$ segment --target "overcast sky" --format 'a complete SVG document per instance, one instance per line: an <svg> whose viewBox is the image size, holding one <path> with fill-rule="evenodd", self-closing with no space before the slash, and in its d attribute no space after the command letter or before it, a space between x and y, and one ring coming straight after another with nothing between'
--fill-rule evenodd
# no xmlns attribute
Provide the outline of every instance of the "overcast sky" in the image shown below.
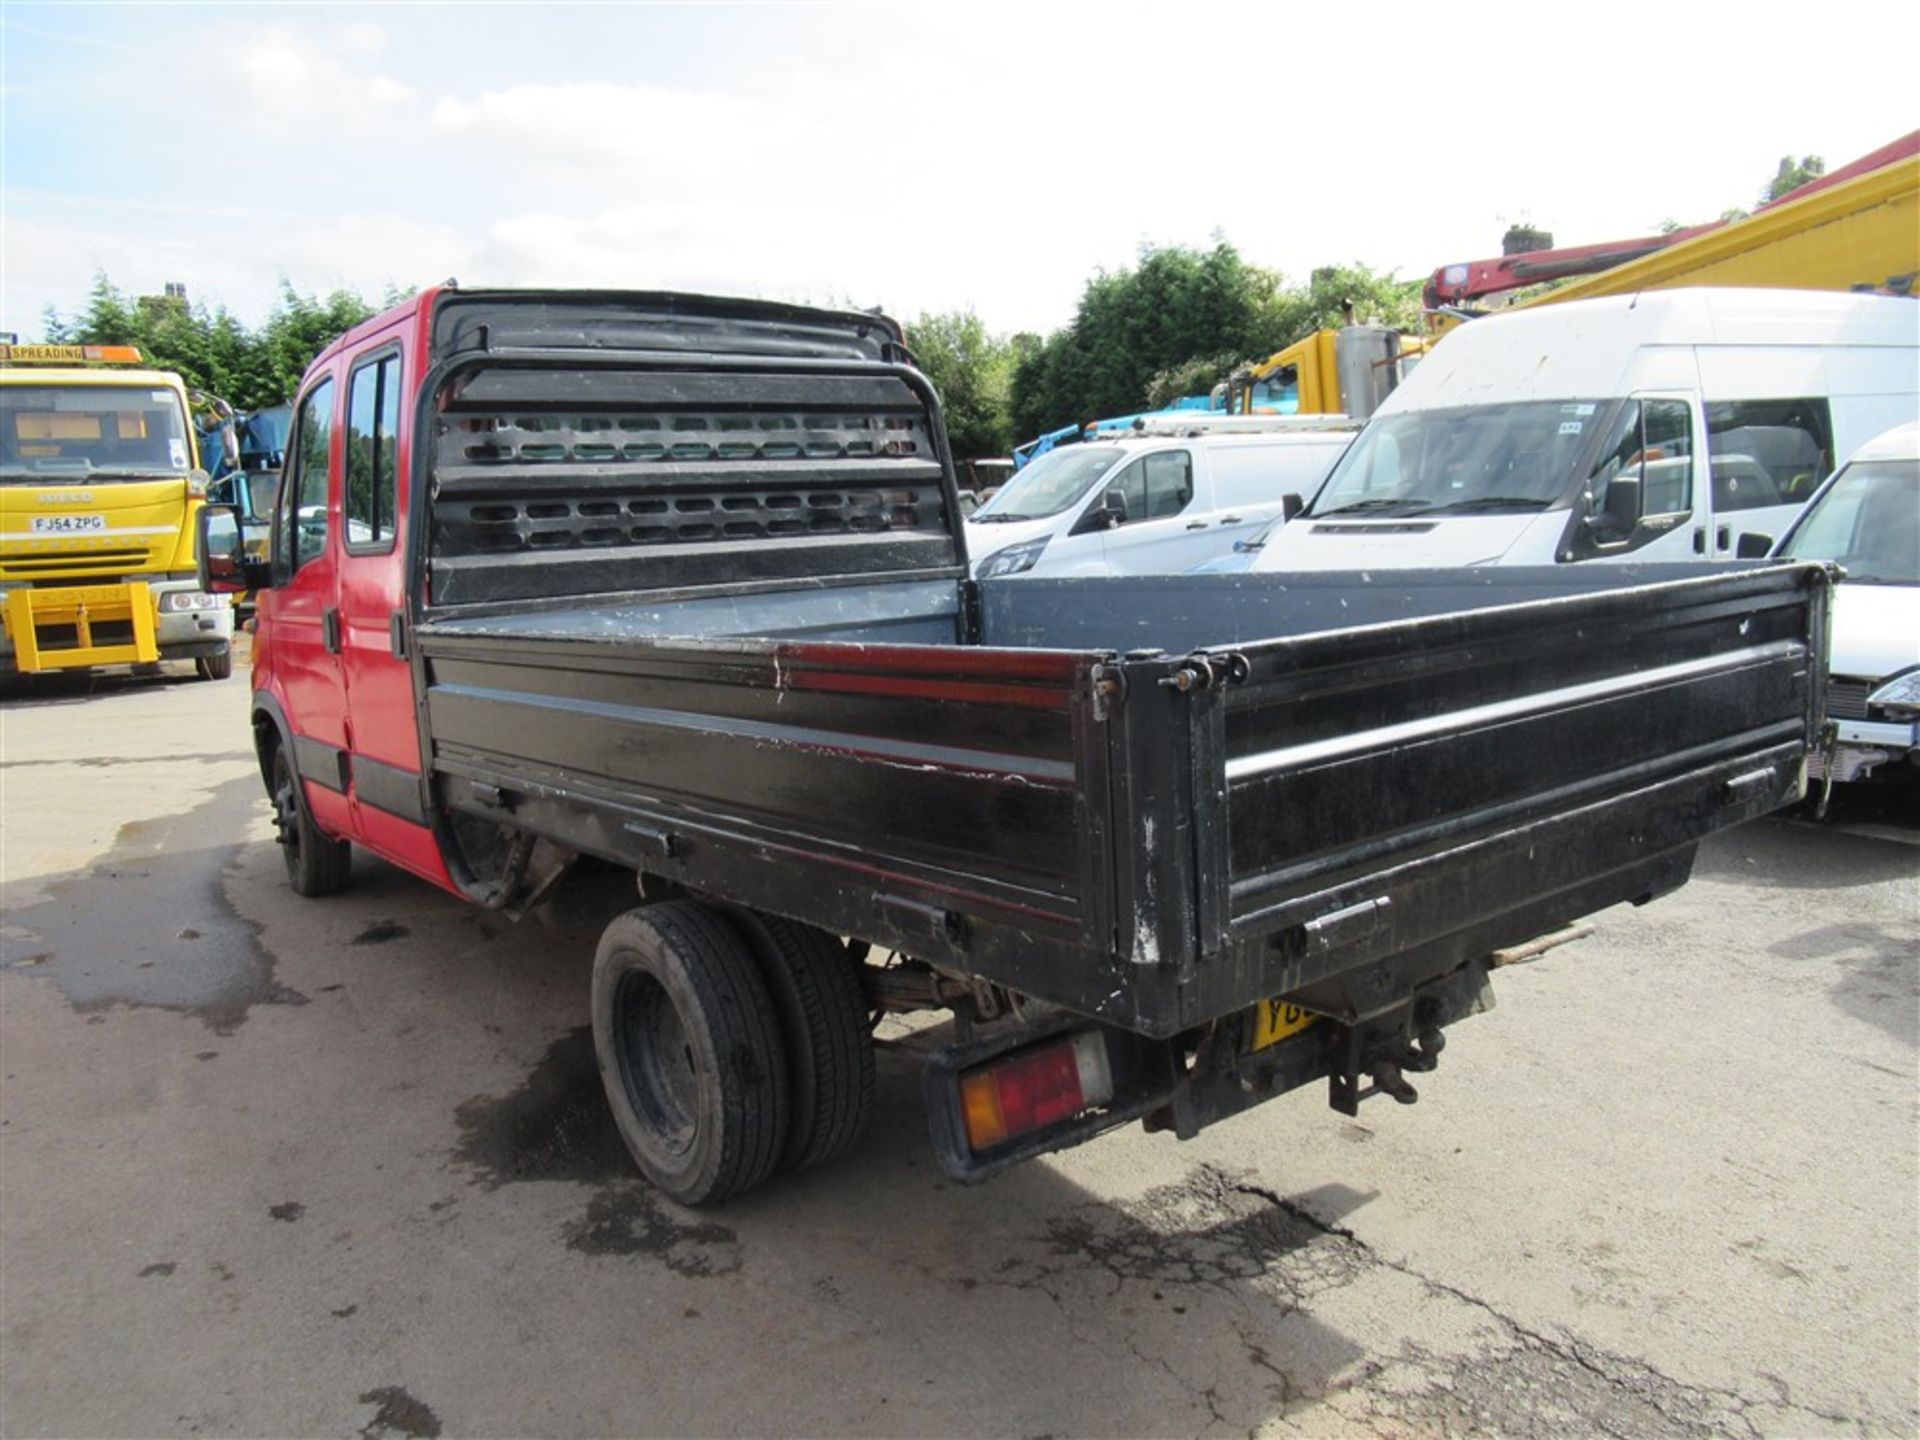
<svg viewBox="0 0 1920 1440"><path fill-rule="evenodd" d="M896 315L971 305L995 330L1046 330L1066 321L1090 272L1127 265L1143 243L1205 244L1218 231L1254 260L1300 279L1315 265L1358 260L1408 276L1496 251L1506 223L1526 218L1568 245L1623 237L1749 205L1783 153L1819 153L1834 167L1920 124L1908 7L1859 3L1598 5L1059 5L523 7L38 5L9 0L1 9L0 328L36 336L44 307L78 308L97 268L136 294L175 280L257 322L284 278L305 293L434 283L632 286L883 306Z"/></svg>

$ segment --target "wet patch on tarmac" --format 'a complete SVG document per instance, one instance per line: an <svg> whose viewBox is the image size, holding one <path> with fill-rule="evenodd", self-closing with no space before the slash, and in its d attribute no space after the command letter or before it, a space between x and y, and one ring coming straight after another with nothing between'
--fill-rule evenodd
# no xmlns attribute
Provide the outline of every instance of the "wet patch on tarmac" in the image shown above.
<svg viewBox="0 0 1920 1440"><path fill-rule="evenodd" d="M641 1180L616 1186L608 1186L591 1200L582 1218L567 1225L563 1233L568 1248L587 1255L644 1256L658 1261L676 1273L694 1279L734 1273L742 1261L733 1229L710 1221L680 1220L670 1214L667 1205Z"/></svg>
<svg viewBox="0 0 1920 1440"><path fill-rule="evenodd" d="M476 1182L490 1190L512 1182L543 1181L597 1184L632 1176L634 1166L615 1125L599 1075L590 1029L582 1026L555 1041L519 1088L503 1096L477 1096L459 1106L455 1115L463 1137L453 1151L454 1160L473 1171Z"/></svg>
<svg viewBox="0 0 1920 1440"><path fill-rule="evenodd" d="M375 1416L359 1433L368 1440L379 1440L393 1436L411 1437L415 1440L429 1440L442 1434L441 1421L433 1410L402 1387L384 1386L362 1393L358 1402L376 1406Z"/></svg>
<svg viewBox="0 0 1920 1440"><path fill-rule="evenodd" d="M155 1277L164 1278L173 1275L177 1267L175 1262L168 1261L150 1264L141 1269L138 1273L139 1278L146 1278Z"/></svg>
<svg viewBox="0 0 1920 1440"><path fill-rule="evenodd" d="M273 1220L290 1223L300 1220L304 1215L306 1206L298 1201L289 1201L271 1206L268 1213Z"/></svg>
<svg viewBox="0 0 1920 1440"><path fill-rule="evenodd" d="M109 768L134 765L169 765L179 763L220 763L254 758L251 751L236 750L232 751L142 756L100 756L69 758L48 758L8 761L7 769L42 767Z"/></svg>
<svg viewBox="0 0 1920 1440"><path fill-rule="evenodd" d="M391 920L382 920L368 926L353 937L349 943L356 946L377 945L408 937L411 932L407 927Z"/></svg>
<svg viewBox="0 0 1920 1440"><path fill-rule="evenodd" d="M473 1098L455 1111L463 1135L452 1156L473 1174L474 1183L490 1191L511 1183L546 1181L594 1187L580 1216L562 1226L561 1237L567 1248L585 1255L647 1258L682 1276L700 1278L728 1275L741 1269L741 1257L735 1232L727 1226L695 1219L663 1200L638 1174L613 1119L600 1078L590 1027L581 1027L555 1040L519 1089L502 1096ZM428 1206L436 1212L451 1204L451 1197Z"/></svg>
<svg viewBox="0 0 1920 1440"><path fill-rule="evenodd" d="M0 966L17 968L12 951L29 951L35 974L50 980L77 1012L91 1013L123 1005L170 1009L198 1015L215 1033L228 1034L241 1025L255 1004L306 1004L307 996L274 981L274 960L259 941L259 927L239 916L226 899L222 878L249 843L231 838L245 830L261 794L258 779L243 775L217 786L203 803L181 814L123 825L112 850L87 871L52 883L44 899L8 915L7 934L0 938Z"/></svg>

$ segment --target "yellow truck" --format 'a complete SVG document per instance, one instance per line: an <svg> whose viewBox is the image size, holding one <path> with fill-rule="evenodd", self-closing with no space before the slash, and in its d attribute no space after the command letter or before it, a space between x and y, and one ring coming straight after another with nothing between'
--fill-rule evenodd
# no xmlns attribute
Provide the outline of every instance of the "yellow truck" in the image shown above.
<svg viewBox="0 0 1920 1440"><path fill-rule="evenodd" d="M179 375L144 367L143 356L132 346L0 344L0 665L0 675L126 664L154 672L162 661L193 661L201 678L220 680L232 674L233 613L229 597L202 593L196 579L195 516L204 503L209 479L198 454L187 389Z"/></svg>
<svg viewBox="0 0 1920 1440"><path fill-rule="evenodd" d="M1322 329L1260 361L1235 371L1227 383L1226 409L1229 413L1247 415L1272 414L1341 415L1364 420L1398 384L1428 346L1423 338L1378 325L1348 324L1338 329Z"/></svg>

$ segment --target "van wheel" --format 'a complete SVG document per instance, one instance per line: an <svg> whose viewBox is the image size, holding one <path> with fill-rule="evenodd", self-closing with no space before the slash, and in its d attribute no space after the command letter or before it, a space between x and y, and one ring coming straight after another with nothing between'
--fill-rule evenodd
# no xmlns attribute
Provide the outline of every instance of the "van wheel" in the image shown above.
<svg viewBox="0 0 1920 1440"><path fill-rule="evenodd" d="M777 1017L753 950L742 933L720 913L696 902L669 901L626 912L607 926L596 952L592 982L592 1027L601 1076L621 1135L641 1171L662 1193L684 1205L721 1201L761 1183L775 1170L785 1152L789 1119L788 1061Z"/></svg>
<svg viewBox="0 0 1920 1440"><path fill-rule="evenodd" d="M292 889L301 896L318 897L334 893L345 887L350 875L351 850L348 842L327 837L311 818L285 746L275 746L270 767L270 793L274 821Z"/></svg>
<svg viewBox="0 0 1920 1440"><path fill-rule="evenodd" d="M195 662L197 673L201 679L218 681L229 678L233 672L233 653L230 646L215 655L198 657Z"/></svg>
<svg viewBox="0 0 1920 1440"><path fill-rule="evenodd" d="M734 918L758 955L762 976L780 1015L788 1055L792 1118L782 1168L808 1168L845 1153L864 1132L873 1108L875 1064L866 1004L857 969L840 940L805 924L748 912L734 912Z"/></svg>

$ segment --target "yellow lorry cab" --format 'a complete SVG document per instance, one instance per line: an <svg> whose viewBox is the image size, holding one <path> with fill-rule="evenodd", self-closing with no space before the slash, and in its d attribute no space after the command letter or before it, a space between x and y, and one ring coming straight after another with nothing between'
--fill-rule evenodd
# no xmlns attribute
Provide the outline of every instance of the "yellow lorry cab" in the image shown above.
<svg viewBox="0 0 1920 1440"><path fill-rule="evenodd" d="M0 345L0 674L192 660L202 678L219 679L231 674L233 615L228 597L202 594L196 579L195 514L205 501L208 477L199 460L186 387L177 374L147 368L134 346Z"/></svg>

